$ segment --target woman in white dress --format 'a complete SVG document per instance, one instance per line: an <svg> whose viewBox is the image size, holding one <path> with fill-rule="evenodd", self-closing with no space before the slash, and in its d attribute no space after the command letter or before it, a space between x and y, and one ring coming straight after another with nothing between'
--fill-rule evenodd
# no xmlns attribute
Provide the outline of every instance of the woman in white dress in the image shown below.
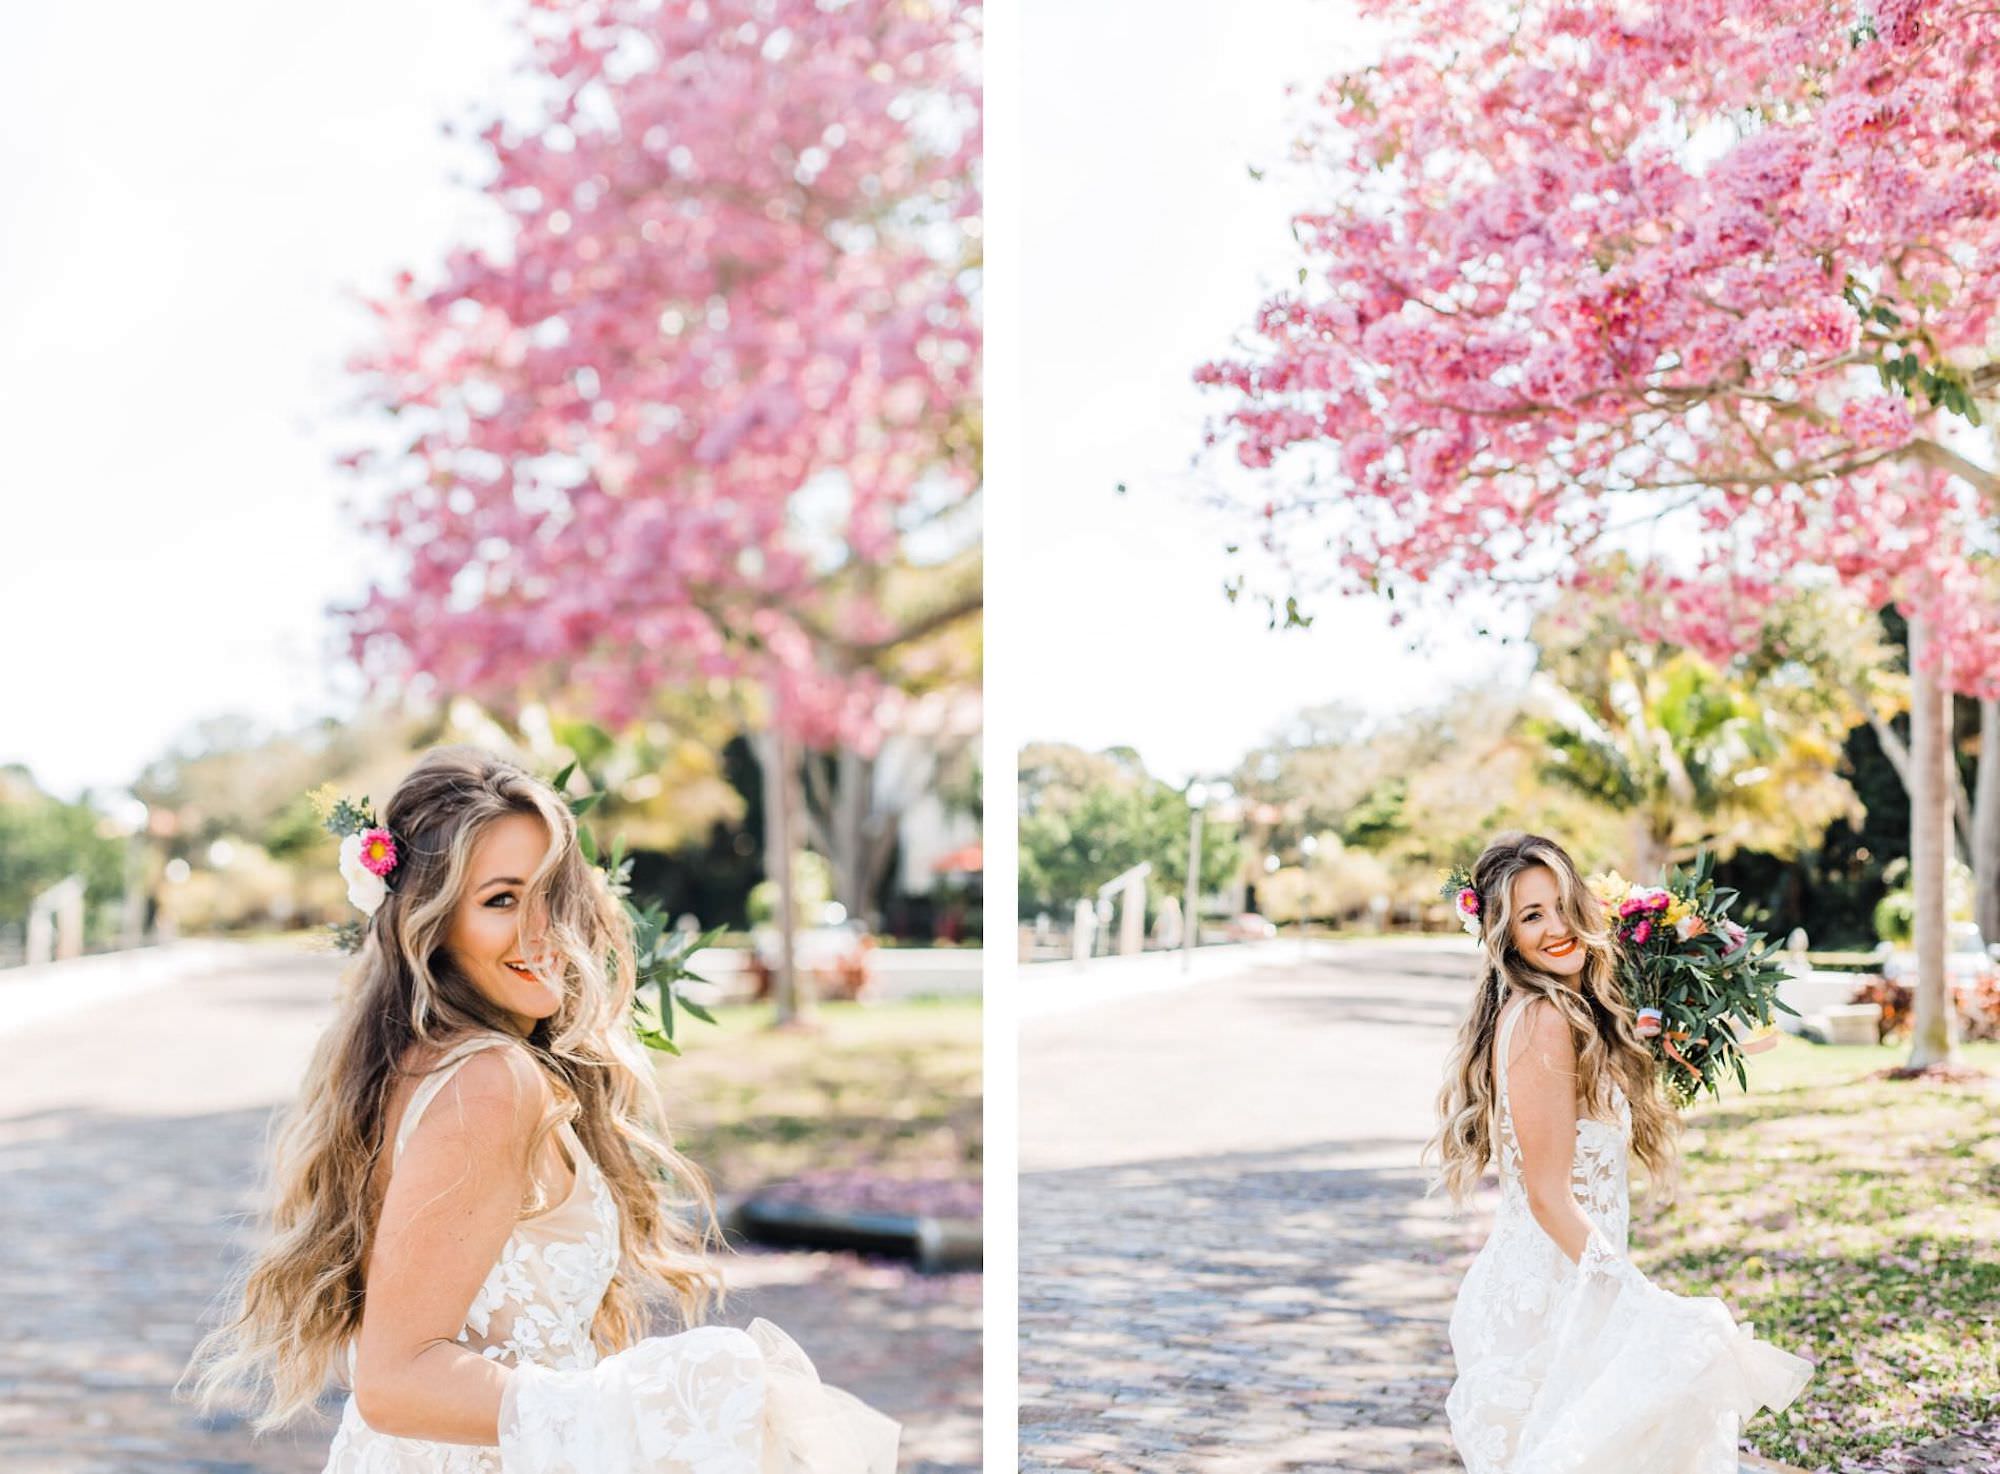
<svg viewBox="0 0 2000 1474"><path fill-rule="evenodd" d="M1500 1201L1493 1228L1459 1290L1449 1328L1458 1374L1446 1403L1454 1443L1470 1474L1735 1474L1741 1424L1759 1408L1789 1406L1811 1374L1811 1363L1759 1341L1713 1297L1680 1297L1652 1284L1627 1258L1628 1155L1644 1164L1652 1189L1672 1199L1679 1125L1616 977L1614 943L1600 906L1559 844L1535 835L1507 835L1487 846L1472 871L1482 955L1481 980L1450 1056L1439 1101L1441 1128L1426 1151L1441 1163L1437 1181L1462 1206L1491 1160L1499 1165Z"/></svg>
<svg viewBox="0 0 2000 1474"><path fill-rule="evenodd" d="M635 981L632 927L600 872L583 858L570 809L545 782L474 747L430 751L397 789L382 815L380 886L350 893L370 912L358 961L274 1149L270 1237L249 1265L233 1314L201 1344L190 1367L192 1395L205 1404L246 1383L258 1393L258 1432L312 1408L331 1377L350 1389L326 1464L328 1474L765 1474L795 1470L882 1474L894 1468L897 1425L818 1380L798 1348L765 1321L744 1331L698 1324L722 1287L707 1252L714 1239L713 1203L703 1176L670 1145L648 1062L629 1025ZM644 1338L653 1303L666 1302L690 1331Z"/></svg>

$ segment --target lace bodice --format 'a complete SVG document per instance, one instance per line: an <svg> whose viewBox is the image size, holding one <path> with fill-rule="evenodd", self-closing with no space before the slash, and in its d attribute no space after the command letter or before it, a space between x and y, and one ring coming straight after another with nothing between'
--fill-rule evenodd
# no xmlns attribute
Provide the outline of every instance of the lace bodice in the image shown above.
<svg viewBox="0 0 2000 1474"><path fill-rule="evenodd" d="M1629 1223L1628 1159L1631 1128L1630 1103L1614 1080L1609 1083L1611 1119L1581 1115L1577 1121L1572 1166L1572 1189L1577 1201L1613 1247L1623 1253L1627 1247ZM1529 1216L1519 1143L1514 1130L1507 1090L1506 1065L1513 1031L1529 1000L1523 999L1510 1004L1497 1032L1493 1066L1496 1083L1494 1139L1501 1187L1501 1217L1506 1218Z"/></svg>
<svg viewBox="0 0 2000 1474"><path fill-rule="evenodd" d="M1454 1345L1462 1341L1471 1357L1484 1357L1532 1339L1553 1299L1578 1270L1533 1217L1525 1189L1521 1148L1514 1128L1507 1086L1507 1061L1514 1032L1529 998L1509 1002L1497 1030L1492 1063L1495 1084L1493 1133L1500 1181L1500 1200L1489 1239L1468 1274L1453 1315ZM1629 1104L1614 1082L1611 1087L1614 1120L1584 1115L1577 1120L1570 1182L1577 1202L1608 1243L1622 1253L1626 1249L1629 1218L1627 1156L1630 1125Z"/></svg>
<svg viewBox="0 0 2000 1474"><path fill-rule="evenodd" d="M569 1193L560 1203L518 1221L470 1305L456 1342L507 1365L533 1364L564 1370L588 1368L598 1362L590 1328L619 1261L619 1219L615 1197L567 1121L556 1130L575 1170ZM450 1474L500 1474L498 1450L388 1437L368 1428L348 1398L324 1474L404 1474L408 1471L446 1471ZM397 1129L391 1172L418 1121L456 1069L480 1049L509 1043L498 1036L478 1036L454 1047L413 1092ZM354 1349L350 1342L346 1364L352 1378Z"/></svg>

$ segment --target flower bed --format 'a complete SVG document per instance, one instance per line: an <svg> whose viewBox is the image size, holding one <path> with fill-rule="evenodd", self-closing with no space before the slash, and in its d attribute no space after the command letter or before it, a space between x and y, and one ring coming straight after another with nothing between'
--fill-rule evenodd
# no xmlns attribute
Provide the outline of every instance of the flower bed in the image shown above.
<svg viewBox="0 0 2000 1474"><path fill-rule="evenodd" d="M2000 979L1981 979L1975 982L1956 985L1952 989L1958 1017L1958 1037L1966 1041L1987 1041L2000 1039ZM1911 1024L1914 1004L1914 987L1878 975L1859 979L1850 1003L1877 1003L1881 1009L1877 1041L1885 1043L1903 1034Z"/></svg>

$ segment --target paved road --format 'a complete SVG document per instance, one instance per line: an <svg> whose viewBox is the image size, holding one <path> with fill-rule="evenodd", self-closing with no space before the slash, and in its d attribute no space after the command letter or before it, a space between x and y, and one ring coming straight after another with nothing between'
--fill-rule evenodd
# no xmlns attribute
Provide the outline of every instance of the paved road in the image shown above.
<svg viewBox="0 0 2000 1474"><path fill-rule="evenodd" d="M1459 1474L1441 1407L1453 1375L1446 1330L1455 1290L1491 1219L1492 1188L1456 1221L1442 1199L1425 1200L1418 1155L1427 1137L1444 1056L1465 1004L1473 959L1458 938L1245 948L1230 973L1171 987L1168 973L1134 977L1124 997L1084 1008L1067 999L1027 1018L1021 1034L1021 1474L1085 1469L1100 1474ZM2000 1423L1853 1465L1858 1474L1951 1474L2000 1468ZM1791 1467L1747 1459L1745 1470Z"/></svg>
<svg viewBox="0 0 2000 1474"><path fill-rule="evenodd" d="M311 1046L328 1017L335 968L329 958L278 949L248 949L202 975L0 1029L0 1474L310 1474L322 1466L329 1429L305 1428L253 1441L239 1418L202 1418L168 1397L214 1298L250 1242L257 1166L272 1108L292 1096ZM904 1470L956 1474L979 1468L979 1276L920 1277L903 1268L840 1255L747 1253L728 1260L731 1323L763 1314L789 1329L829 1377L905 1421ZM0 1020L9 1006L0 978Z"/></svg>
<svg viewBox="0 0 2000 1474"><path fill-rule="evenodd" d="M1445 1329L1459 1277L1485 1231L1483 1214L1454 1224L1441 1200L1424 1201L1418 1164L1450 1031L1462 1009L1471 969L1464 943L1451 940L1262 949L1230 977L1027 1021L1021 1039L1021 1470L1217 1474L1233 1471L1457 1471L1441 1408L1452 1374Z"/></svg>

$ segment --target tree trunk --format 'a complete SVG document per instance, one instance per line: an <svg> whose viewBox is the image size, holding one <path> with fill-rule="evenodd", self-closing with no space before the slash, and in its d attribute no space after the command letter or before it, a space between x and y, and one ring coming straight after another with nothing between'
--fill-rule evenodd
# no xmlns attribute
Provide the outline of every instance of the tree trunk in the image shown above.
<svg viewBox="0 0 2000 1474"><path fill-rule="evenodd" d="M2000 942L2000 697L1980 701L1980 732L1972 823L1972 860L1975 878L1975 918L1987 943Z"/></svg>
<svg viewBox="0 0 2000 1474"><path fill-rule="evenodd" d="M867 757L852 748L844 748L831 755L831 777L827 771L828 764L815 757L806 763L807 788L804 814L818 851L825 856L832 874L833 895L850 917L875 930L881 922L874 905L897 835L897 828L912 791L893 770L884 780L881 757Z"/></svg>
<svg viewBox="0 0 2000 1474"><path fill-rule="evenodd" d="M804 999L798 984L795 962L795 862L798 849L798 776L793 743L781 727L775 725L751 743L760 763L764 796L766 874L777 891L776 922L779 939L778 966L772 983L777 1025L786 1025L802 1018Z"/></svg>
<svg viewBox="0 0 2000 1474"><path fill-rule="evenodd" d="M875 764L851 747L843 747L836 756L837 790L834 815L837 855L832 858L836 896L850 918L863 923L871 922L871 888L867 862L868 840L874 800Z"/></svg>
<svg viewBox="0 0 2000 1474"><path fill-rule="evenodd" d="M1884 754L1914 803L1914 792L1909 751L1890 724L1879 716L1863 694L1850 687L1849 696L1862 711ZM1976 820L1973 805L1967 796L1954 764L1949 776L1952 799L1953 830L1958 858L1969 866L1975 863L1977 841L1975 836Z"/></svg>
<svg viewBox="0 0 2000 1474"><path fill-rule="evenodd" d="M1671 819L1666 820L1664 825L1642 809L1634 815L1633 870L1631 878L1637 884L1651 886L1659 883L1671 850Z"/></svg>
<svg viewBox="0 0 2000 1474"><path fill-rule="evenodd" d="M1910 620L1908 646L1911 687L1911 863L1918 974L1914 1000L1910 1068L1951 1061L1954 1054L1955 1017L1946 979L1947 922L1946 899L1947 868L1952 854L1952 787L1956 784L1951 737L1952 699L1942 670L1924 670L1930 634L1923 620Z"/></svg>
<svg viewBox="0 0 2000 1474"><path fill-rule="evenodd" d="M831 867L835 896L850 916L874 930L882 923L876 904L894 857L904 816L921 796L934 791L940 774L969 744L970 736L941 734L925 740L893 738L873 757L845 748L824 762L816 757L805 765L807 788L804 815L815 845Z"/></svg>

